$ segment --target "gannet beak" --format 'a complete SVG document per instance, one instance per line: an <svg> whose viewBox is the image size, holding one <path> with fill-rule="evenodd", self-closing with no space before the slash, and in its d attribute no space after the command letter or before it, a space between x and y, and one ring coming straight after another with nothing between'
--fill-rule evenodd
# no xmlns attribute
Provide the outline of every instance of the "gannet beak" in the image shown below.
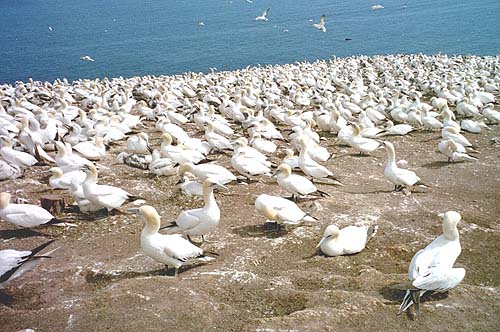
<svg viewBox="0 0 500 332"><path fill-rule="evenodd" d="M227 190L229 189L224 185L219 183L215 183L217 184L214 184L216 188Z"/></svg>
<svg viewBox="0 0 500 332"><path fill-rule="evenodd" d="M328 237L323 237L317 245L316 248L319 248L322 244Z"/></svg>

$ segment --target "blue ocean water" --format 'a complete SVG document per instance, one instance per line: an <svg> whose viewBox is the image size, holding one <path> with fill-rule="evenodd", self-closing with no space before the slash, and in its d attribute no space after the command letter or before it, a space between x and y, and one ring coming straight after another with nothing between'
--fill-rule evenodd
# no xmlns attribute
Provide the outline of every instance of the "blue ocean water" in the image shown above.
<svg viewBox="0 0 500 332"><path fill-rule="evenodd" d="M221 70L242 68L249 65L286 63L302 60L326 59L332 56L367 55L395 53L435 53L493 55L500 53L500 0L494 0L402 0L308 0L304 1L238 0L79 0L0 0L0 83L12 83L18 80L26 81L30 77L36 80L53 80L57 78L72 80L83 78L173 74L189 71L209 71L210 66ZM311 28L311 20L317 22L323 13L327 16L327 33ZM253 19L269 7L269 22L258 22ZM84 62L79 58L89 54L96 62ZM378 10L369 9L373 4L381 4L386 8ZM198 21L203 21L205 25L199 26Z"/></svg>

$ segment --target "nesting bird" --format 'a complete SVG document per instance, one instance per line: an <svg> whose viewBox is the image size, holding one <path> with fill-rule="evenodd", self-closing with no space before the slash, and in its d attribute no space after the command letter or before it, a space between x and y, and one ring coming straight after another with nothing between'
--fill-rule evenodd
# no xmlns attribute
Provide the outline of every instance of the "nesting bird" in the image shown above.
<svg viewBox="0 0 500 332"><path fill-rule="evenodd" d="M378 229L378 225L373 225L369 227L354 226L350 226L340 229L335 225L329 225L325 230L322 238L317 246L326 256L333 256L346 255L358 253L364 249L367 243L376 233Z"/></svg>

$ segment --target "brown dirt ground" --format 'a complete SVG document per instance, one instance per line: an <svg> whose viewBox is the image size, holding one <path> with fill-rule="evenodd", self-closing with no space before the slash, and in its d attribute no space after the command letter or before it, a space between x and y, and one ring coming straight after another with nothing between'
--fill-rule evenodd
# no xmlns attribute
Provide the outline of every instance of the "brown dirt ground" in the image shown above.
<svg viewBox="0 0 500 332"><path fill-rule="evenodd" d="M263 225L265 219L254 210L253 201L261 193L285 195L271 179L247 185L232 184L229 191L216 194L222 213L221 223L203 248L220 254L213 262L185 266L177 278L165 276L162 265L142 254L139 241L142 224L135 215L119 214L102 219L66 212L59 216L77 224L78 228L42 227L32 230L19 230L4 222L0 222L0 248L29 249L53 237L60 249L30 272L10 283L1 295L0 316L0 332L31 328L38 331L391 331L498 331L500 327L500 222L500 186L499 147L490 140L500 135L499 125L479 135L465 134L480 149L479 162L448 164L436 150L439 133L418 132L409 137L388 139L395 143L397 158L407 160L410 167L433 188L420 190L408 196L391 191L392 185L382 177L387 153L382 149L365 158L355 155L352 149L340 146L331 135L322 143L337 154L328 164L344 183L345 187L319 186L332 197L313 201L304 201L299 204L321 221L275 233L265 232ZM425 297L421 315L417 320L412 314L396 316L405 283L408 264L414 254L442 232L437 214L451 209L459 211L464 219L459 226L463 251L457 262L467 270L464 282L448 293ZM113 146L106 161L101 161L100 182L117 186L144 198L159 210L165 223L174 219L182 209L202 206L201 198L185 198L175 187L176 177L152 177L146 172L113 161L121 146ZM357 255L332 258L315 255L315 247L325 226L332 223L340 225L379 223L379 231L364 251ZM7 191L38 205L40 196L52 192L47 185L47 167L38 166L28 170L24 178L0 182L0 191ZM219 156L222 164L229 165L228 156ZM158 134L152 140L157 144Z"/></svg>

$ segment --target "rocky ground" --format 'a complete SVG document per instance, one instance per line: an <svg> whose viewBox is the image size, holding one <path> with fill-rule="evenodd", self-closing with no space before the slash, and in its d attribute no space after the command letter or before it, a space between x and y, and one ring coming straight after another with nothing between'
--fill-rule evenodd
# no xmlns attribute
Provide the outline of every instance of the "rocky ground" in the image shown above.
<svg viewBox="0 0 500 332"><path fill-rule="evenodd" d="M61 248L30 272L12 282L0 294L0 331L17 331L28 327L38 331L257 331L498 331L500 312L500 206L499 201L500 185L499 146L490 139L500 136L500 127L496 127L479 135L465 134L480 150L478 162L448 164L436 150L440 133L418 132L409 137L389 138L395 145L397 159L404 159L432 189L419 189L411 195L391 191L393 186L382 176L387 153L382 148L369 156L358 156L352 149L339 145L332 136L322 143L337 154L329 166L344 183L345 187L319 186L331 194L330 198L300 202L302 208L321 220L292 229L270 232L263 226L265 220L253 207L254 198L261 193L285 195L271 178L247 185L235 184L216 195L222 211L221 223L203 248L219 255L214 261L184 266L177 278L166 275L163 266L142 254L139 239L142 223L136 215L120 214L101 219L66 211L59 216L79 226L71 228L50 226L29 230L19 230L4 222L0 222L0 248L31 248L49 239L57 239L54 245ZM462 284L448 293L425 296L419 319L412 314L396 316L403 295L408 265L414 254L442 232L438 212L458 210L463 218L459 226L463 251L456 263L468 271ZM144 198L159 211L164 223L174 220L181 210L202 205L201 198L185 198L175 187L176 177L154 177L145 172L113 161L122 146L113 146L106 161L100 161L100 183L112 184ZM316 254L315 247L325 227L332 223L342 226L379 224L379 231L362 253L351 256L328 258ZM38 205L40 196L54 192L47 187L48 167L37 166L27 172L24 178L0 182L0 191L7 191ZM228 157L219 155L221 164L229 165ZM56 194L66 196L62 190Z"/></svg>

